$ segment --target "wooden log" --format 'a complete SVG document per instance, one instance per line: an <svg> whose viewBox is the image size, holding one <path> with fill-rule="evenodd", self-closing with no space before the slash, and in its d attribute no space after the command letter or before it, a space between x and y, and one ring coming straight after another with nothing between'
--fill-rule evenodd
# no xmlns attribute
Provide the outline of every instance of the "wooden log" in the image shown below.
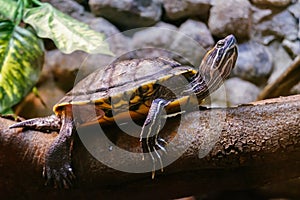
<svg viewBox="0 0 300 200"><path fill-rule="evenodd" d="M42 198L46 199L61 198L117 198L146 199L161 198L168 199L194 195L198 195L227 190L244 190L261 188L269 183L276 183L293 179L300 176L300 95L293 96L263 101L231 108L203 110L189 113L169 119L162 132L164 137L173 147L168 150L168 155L186 148L182 155L174 162L164 168L164 172L157 171L155 179L151 180L151 173L129 173L116 170L101 163L88 151L87 143L82 139L84 135L92 147L106 159L119 166L125 166L133 163L137 165L142 164L148 160L141 160L139 139L123 134L119 128L110 126L102 128L107 136L94 132L93 126L78 130L79 134L75 138L72 155L72 164L77 177L75 188L68 190L59 190L44 186L44 181L41 174L44 162L44 154L58 133L43 133L35 131L7 128L15 122L0 117L0 198L29 198L33 199ZM120 156L114 153L118 147L135 153L129 153ZM111 139L114 143L107 146L97 143L106 137ZM292 196L300 198L300 191Z"/></svg>
<svg viewBox="0 0 300 200"><path fill-rule="evenodd" d="M300 81L298 76L300 72L300 56L299 54L294 60L288 68L274 81L270 83L262 90L257 99L257 100L261 100L271 98L282 96L286 96L289 95L292 88L294 86Z"/></svg>

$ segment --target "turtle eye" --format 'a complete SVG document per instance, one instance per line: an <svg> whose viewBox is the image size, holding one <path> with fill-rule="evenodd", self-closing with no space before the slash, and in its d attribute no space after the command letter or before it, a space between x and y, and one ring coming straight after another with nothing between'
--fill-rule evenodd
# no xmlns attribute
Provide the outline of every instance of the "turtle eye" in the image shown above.
<svg viewBox="0 0 300 200"><path fill-rule="evenodd" d="M223 47L225 43L224 40L221 40L217 42L216 47L218 48L222 48Z"/></svg>

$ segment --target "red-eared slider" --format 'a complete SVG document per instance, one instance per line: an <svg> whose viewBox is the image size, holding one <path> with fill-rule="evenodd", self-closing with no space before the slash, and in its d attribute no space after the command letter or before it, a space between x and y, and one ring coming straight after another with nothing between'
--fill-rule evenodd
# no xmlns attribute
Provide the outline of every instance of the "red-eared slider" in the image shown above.
<svg viewBox="0 0 300 200"><path fill-rule="evenodd" d="M67 187L71 185L74 178L71 166L71 158L72 134L75 123L79 123L83 125L112 121L117 118L125 120L129 117L125 113L129 112L132 118L146 117L141 134L143 150L152 152L158 149L164 150L164 140L158 137L159 129L162 117L161 112L165 109L170 112L174 111L178 107L183 103L189 103L189 97L193 95L197 97L197 104L220 86L222 82L230 73L235 64L238 54L236 41L234 35L230 35L223 39L218 41L216 45L206 54L201 63L198 71L189 66L183 66L179 63L168 58L161 57L149 59L135 59L117 62L111 64L91 74L80 82L61 100L55 105L53 109L56 115L42 118L31 119L14 124L10 128L24 127L29 129L53 131L54 130L59 130L59 134L46 154L45 159L44 174L47 178L47 182L52 181L55 185ZM83 110L82 114L77 118L78 114L74 115L74 110ZM154 141L150 140L150 135L154 135ZM96 113L93 117L89 116L91 112ZM89 107L94 110L89 112Z"/></svg>

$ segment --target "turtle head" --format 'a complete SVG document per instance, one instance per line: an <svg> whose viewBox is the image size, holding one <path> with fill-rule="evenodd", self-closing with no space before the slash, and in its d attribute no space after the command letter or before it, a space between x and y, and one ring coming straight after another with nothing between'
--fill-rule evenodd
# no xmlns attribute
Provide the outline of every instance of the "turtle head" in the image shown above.
<svg viewBox="0 0 300 200"><path fill-rule="evenodd" d="M203 59L199 68L199 73L205 81L210 91L211 92L218 88L224 79L228 77L231 71L234 67L237 59L238 54L237 43L235 38L233 35L229 35L223 39L218 41L214 47L211 50L207 52Z"/></svg>

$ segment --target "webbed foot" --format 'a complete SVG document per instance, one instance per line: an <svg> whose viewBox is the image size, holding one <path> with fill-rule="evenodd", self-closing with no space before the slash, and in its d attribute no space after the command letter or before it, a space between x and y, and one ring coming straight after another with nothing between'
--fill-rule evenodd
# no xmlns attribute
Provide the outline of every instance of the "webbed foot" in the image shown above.
<svg viewBox="0 0 300 200"><path fill-rule="evenodd" d="M52 185L56 188L68 188L72 187L75 179L75 174L74 176L73 170L71 166L71 152L73 143L73 139L72 137L74 125L72 118L68 115L63 114L61 118L62 120L62 125L59 134L49 148L49 149L45 156L45 162L43 171L43 175L46 179L46 185Z"/></svg>
<svg viewBox="0 0 300 200"><path fill-rule="evenodd" d="M63 146L58 145L55 143L51 145L50 149L47 153L45 159L45 164L43 170L43 175L46 180L46 181L45 185L50 186L54 186L54 188L63 188L67 189L72 187L75 180L75 176L73 172L73 170L71 166L71 158L69 150L68 152L69 147L66 146L69 145L65 143L61 144Z"/></svg>

